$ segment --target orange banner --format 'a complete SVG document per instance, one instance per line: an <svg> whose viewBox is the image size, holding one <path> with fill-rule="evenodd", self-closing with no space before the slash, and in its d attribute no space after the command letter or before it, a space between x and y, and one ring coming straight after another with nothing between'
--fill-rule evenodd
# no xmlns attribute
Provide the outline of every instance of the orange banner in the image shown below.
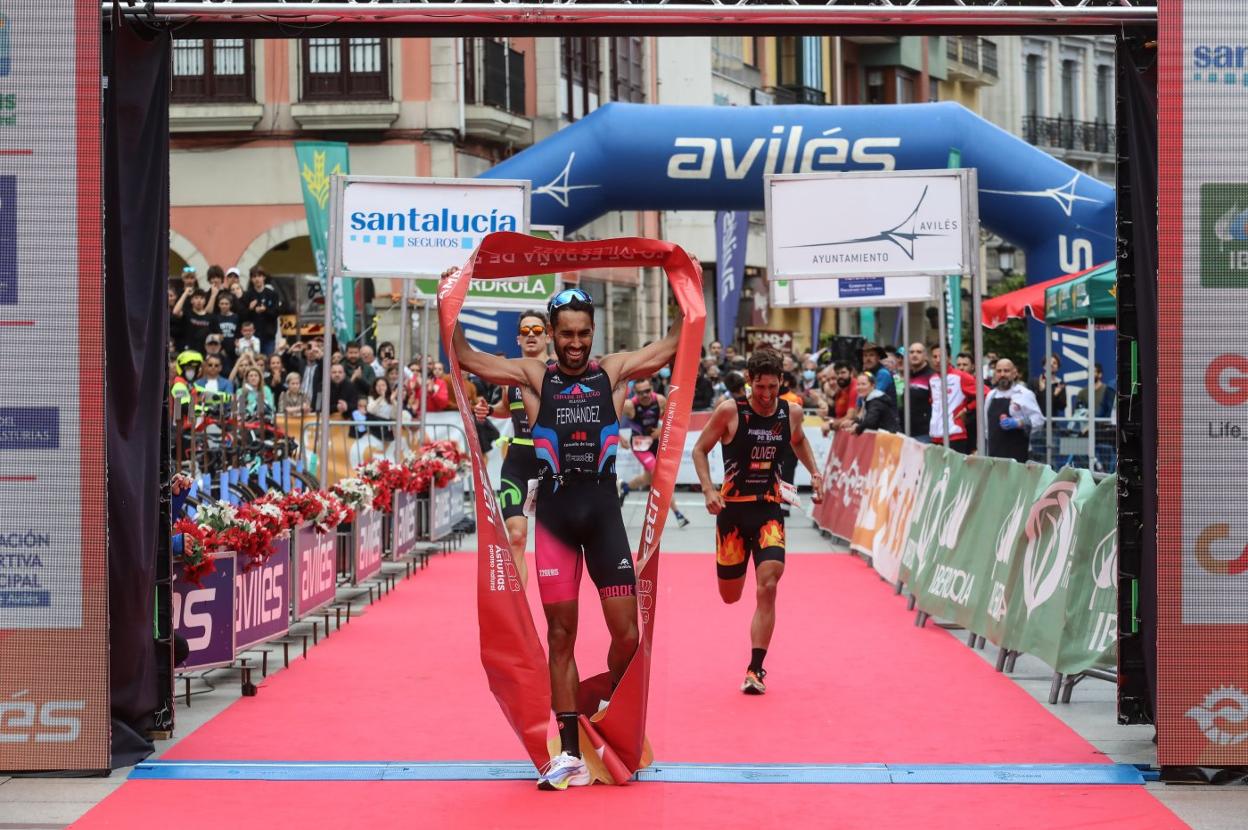
<svg viewBox="0 0 1248 830"><path fill-rule="evenodd" d="M600 712L586 700L581 709L581 724L612 782L625 783L643 764L649 674L658 590L659 540L668 514L688 425L705 320L700 268L677 245L654 240L627 238L587 242L559 242L513 233L487 235L464 268L441 281L438 292L441 335L451 364L450 379L459 401L466 400L460 366L452 346L453 333L471 281L610 267L663 267L682 312L683 322L664 415L662 440L648 500L637 561L640 646L612 694L608 708ZM461 406L476 481L475 496L478 525L478 611L482 660L492 692L536 767L542 767L550 757L547 742L552 720L551 693L547 661L513 563L503 520L494 496L469 407ZM610 689L602 675L582 680L582 698L599 699L590 692Z"/></svg>

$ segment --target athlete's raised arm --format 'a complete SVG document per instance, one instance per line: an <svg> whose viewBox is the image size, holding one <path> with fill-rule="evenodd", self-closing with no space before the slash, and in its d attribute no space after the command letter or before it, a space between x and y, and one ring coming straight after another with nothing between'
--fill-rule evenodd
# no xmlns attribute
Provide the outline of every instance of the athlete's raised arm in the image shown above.
<svg viewBox="0 0 1248 830"><path fill-rule="evenodd" d="M462 368L491 383L539 390L542 375L546 368L540 361L527 358L505 358L475 350L468 341L461 325L457 324L454 332L452 346Z"/></svg>
<svg viewBox="0 0 1248 830"><path fill-rule="evenodd" d="M671 363L676 352L683 320L678 318L663 339L651 343L635 351L621 352L608 355L603 359L602 366L615 386L634 380L649 377L663 367Z"/></svg>
<svg viewBox="0 0 1248 830"><path fill-rule="evenodd" d="M692 452L693 463L703 492L708 512L716 516L725 505L722 495L711 479L708 453L726 437L729 429L735 422L737 415L737 405L735 400L728 400L718 405L700 435Z"/></svg>
<svg viewBox="0 0 1248 830"><path fill-rule="evenodd" d="M791 445L799 461L806 467L812 478L812 500L816 503L820 503L823 495L823 485L822 478L813 455L813 451L802 428L803 416L802 410L798 407L790 407Z"/></svg>

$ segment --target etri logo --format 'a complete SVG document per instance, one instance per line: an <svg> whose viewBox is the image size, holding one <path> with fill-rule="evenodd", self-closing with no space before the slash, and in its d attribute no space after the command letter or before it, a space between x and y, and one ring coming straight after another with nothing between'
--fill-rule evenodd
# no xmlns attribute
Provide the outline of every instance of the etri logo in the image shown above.
<svg viewBox="0 0 1248 830"><path fill-rule="evenodd" d="M1248 288L1248 183L1205 183L1200 190L1200 283L1203 288Z"/></svg>

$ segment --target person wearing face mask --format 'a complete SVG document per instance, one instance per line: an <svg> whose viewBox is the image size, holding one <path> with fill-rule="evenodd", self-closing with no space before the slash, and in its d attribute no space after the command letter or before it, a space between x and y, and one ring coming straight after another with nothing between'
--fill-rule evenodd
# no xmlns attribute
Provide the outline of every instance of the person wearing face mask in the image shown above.
<svg viewBox="0 0 1248 830"><path fill-rule="evenodd" d="M1045 420L1034 393L1024 384L1020 382L1016 367L1010 359L1000 358L994 366L994 386L984 402L987 415L987 455L992 457L1011 458L1020 462L1027 462L1030 452L1030 435L1043 427Z"/></svg>
<svg viewBox="0 0 1248 830"><path fill-rule="evenodd" d="M176 358L177 375L173 379L170 391L171 400L182 405L184 409L192 410L197 402L198 392L194 382L203 363L204 357L200 352L192 350L184 350Z"/></svg>

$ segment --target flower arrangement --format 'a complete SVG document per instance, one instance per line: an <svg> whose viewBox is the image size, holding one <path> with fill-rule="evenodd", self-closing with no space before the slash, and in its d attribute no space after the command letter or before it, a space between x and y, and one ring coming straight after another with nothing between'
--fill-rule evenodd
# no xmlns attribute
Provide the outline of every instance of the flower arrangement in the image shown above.
<svg viewBox="0 0 1248 830"><path fill-rule="evenodd" d="M186 578L198 585L204 577L216 568L211 553L222 550L234 550L239 554L242 570L249 570L262 564L275 552L274 542L289 538L294 528L306 521L312 522L319 533L328 533L344 522L354 520L354 510L334 495L318 491L303 490L284 495L271 493L237 507L221 501L200 505L194 519L182 518L173 525L173 532L183 534L183 565Z"/></svg>
<svg viewBox="0 0 1248 830"><path fill-rule="evenodd" d="M374 502L375 494L372 484L361 477L349 477L341 480L333 487L333 494L357 512L371 508Z"/></svg>

